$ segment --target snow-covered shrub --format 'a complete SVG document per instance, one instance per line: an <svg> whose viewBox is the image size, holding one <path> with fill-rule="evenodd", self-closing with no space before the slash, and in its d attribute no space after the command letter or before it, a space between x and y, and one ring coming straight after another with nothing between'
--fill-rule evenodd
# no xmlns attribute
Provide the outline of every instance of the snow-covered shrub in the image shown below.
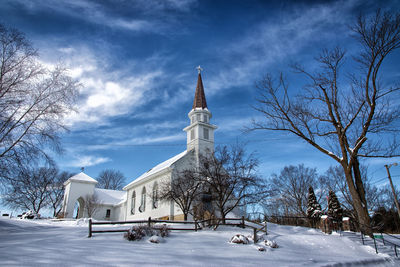
<svg viewBox="0 0 400 267"><path fill-rule="evenodd" d="M130 241L141 240L143 237L148 236L156 236L165 237L169 235L169 231L166 225L159 226L155 226L153 230L153 228L148 226L141 225L139 226L133 226L128 232L124 234L124 238Z"/></svg>
<svg viewBox="0 0 400 267"><path fill-rule="evenodd" d="M169 230L166 224L162 225L158 225L154 226L154 228L157 232L158 230L158 235L162 237L168 237L169 235Z"/></svg>
<svg viewBox="0 0 400 267"><path fill-rule="evenodd" d="M40 218L40 214L35 213L35 212L31 210L27 212L22 215L22 219L36 219Z"/></svg>
<svg viewBox="0 0 400 267"><path fill-rule="evenodd" d="M267 250L263 247L258 247L258 251L265 251Z"/></svg>
<svg viewBox="0 0 400 267"><path fill-rule="evenodd" d="M273 248L277 248L279 247L277 243L273 240L265 240L265 245L270 247Z"/></svg>
<svg viewBox="0 0 400 267"><path fill-rule="evenodd" d="M133 226L128 232L124 234L124 238L130 241L140 240L144 237L146 236L150 236L155 235L155 231L149 227L147 226Z"/></svg>
<svg viewBox="0 0 400 267"><path fill-rule="evenodd" d="M231 243L240 244L247 244L249 243L249 239L245 236L241 234L236 234L236 235L232 237L230 241Z"/></svg>

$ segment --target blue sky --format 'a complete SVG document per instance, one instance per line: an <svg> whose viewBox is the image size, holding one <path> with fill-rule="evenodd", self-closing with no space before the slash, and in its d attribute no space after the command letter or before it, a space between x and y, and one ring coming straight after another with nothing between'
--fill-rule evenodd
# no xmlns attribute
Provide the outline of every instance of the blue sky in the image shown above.
<svg viewBox="0 0 400 267"><path fill-rule="evenodd" d="M303 163L307 166L316 167L321 174L335 162L297 138L275 132L254 132L245 134L241 130L253 120L261 117L252 108L257 94L254 84L264 73L285 70L290 62L299 61L308 66L313 66L313 59L324 47L345 46L349 55L357 53L357 47L348 28L360 12L369 14L379 7L395 10L400 10L397 1L365 1L357 0L335 1L253 1L139 0L133 1L45 0L36 1L20 0L1 0L0 5L0 21L25 33L39 51L42 62L51 66L60 62L69 68L71 75L82 82L77 114L73 114L66 119L71 132L63 134L62 142L65 150L64 155L54 155L61 170L78 172L83 165L87 174L95 178L102 169L113 168L122 171L127 178L128 183L155 165L186 149L186 137L182 129L190 123L187 114L191 109L197 78L196 66L201 65L204 70L202 74L208 106L213 115L211 122L219 127L215 133L216 144L231 144L237 141L248 142L248 151L256 151L260 159L260 173L267 178L273 172L277 173L286 165ZM387 182L384 165L400 159L368 160L370 174L378 185ZM398 67L399 52L386 65L390 79L400 79ZM391 171L395 182L400 180L400 167L392 167ZM293 89L299 82L294 75L289 77Z"/></svg>

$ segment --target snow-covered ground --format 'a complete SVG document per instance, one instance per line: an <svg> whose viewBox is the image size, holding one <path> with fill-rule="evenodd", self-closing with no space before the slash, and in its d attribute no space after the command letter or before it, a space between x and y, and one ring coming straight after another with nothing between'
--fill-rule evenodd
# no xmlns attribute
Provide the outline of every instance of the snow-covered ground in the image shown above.
<svg viewBox="0 0 400 267"><path fill-rule="evenodd" d="M245 229L230 227L221 227L215 231L208 229L196 232L182 231L174 231L159 244L149 243L148 239L130 242L125 240L122 233L102 234L96 234L91 238L87 238L88 230L87 223L82 221L73 221L27 220L0 218L0 266L41 266L45 265L60 266L79 266L88 265L111 266L135 266L144 265L177 266L289 266L366 266L396 266L400 263L383 254L376 254L373 248L361 245L349 239L338 234L326 235L317 230L300 227L281 226L272 224L268 225L269 235L264 237L275 242L280 246L274 249L264 246L262 241L257 245L232 244L228 241L236 234L252 235L251 229ZM257 251L260 246L266 247L266 251Z"/></svg>

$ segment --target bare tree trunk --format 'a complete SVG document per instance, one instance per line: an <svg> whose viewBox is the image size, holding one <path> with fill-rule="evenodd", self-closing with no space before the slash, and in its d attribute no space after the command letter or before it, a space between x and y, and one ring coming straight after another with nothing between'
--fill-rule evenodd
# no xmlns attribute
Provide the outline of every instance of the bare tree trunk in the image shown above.
<svg viewBox="0 0 400 267"><path fill-rule="evenodd" d="M345 174L350 193L352 197L353 203L358 220L360 229L365 233L371 236L372 235L372 231L370 227L370 218L369 216L365 198L365 192L361 182L359 180L355 185L354 181L359 179L362 180L360 175L357 179L355 176L354 180L351 171L352 170L344 166L343 166L345 170ZM359 166L357 164L357 167L353 166L353 170ZM354 171L360 173L359 169ZM358 182L358 188L356 185Z"/></svg>

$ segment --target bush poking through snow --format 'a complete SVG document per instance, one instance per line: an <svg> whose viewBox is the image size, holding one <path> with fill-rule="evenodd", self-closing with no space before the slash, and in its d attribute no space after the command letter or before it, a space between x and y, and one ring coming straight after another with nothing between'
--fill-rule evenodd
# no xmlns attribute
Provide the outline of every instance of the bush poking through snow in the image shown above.
<svg viewBox="0 0 400 267"><path fill-rule="evenodd" d="M258 251L265 251L267 250L263 247L258 247Z"/></svg>
<svg viewBox="0 0 400 267"><path fill-rule="evenodd" d="M141 240L143 237L148 236L152 236L150 237L156 236L165 237L169 235L169 230L168 230L166 225L164 225L159 227L155 227L156 229L146 226L133 226L128 232L124 234L124 238L128 240L129 241ZM153 242L149 240L150 242L155 243L160 243L158 242Z"/></svg>
<svg viewBox="0 0 400 267"><path fill-rule="evenodd" d="M164 238L164 237L168 237L169 236L169 232L168 228L166 224L162 225L158 225L154 226L154 229L159 233L158 235Z"/></svg>
<svg viewBox="0 0 400 267"><path fill-rule="evenodd" d="M265 245L270 247L273 248L277 248L279 247L277 243L273 240L265 240Z"/></svg>
<svg viewBox="0 0 400 267"><path fill-rule="evenodd" d="M248 238L245 236L241 234L236 234L236 235L232 237L230 241L231 243L240 244L248 244L249 242Z"/></svg>

